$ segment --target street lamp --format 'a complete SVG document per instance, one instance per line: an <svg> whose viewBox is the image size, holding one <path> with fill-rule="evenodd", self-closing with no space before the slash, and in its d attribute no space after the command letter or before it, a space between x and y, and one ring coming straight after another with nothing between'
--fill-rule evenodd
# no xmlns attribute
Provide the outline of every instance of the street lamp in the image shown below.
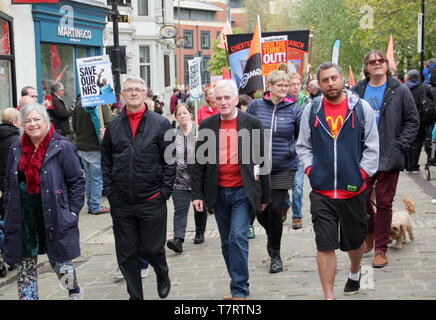
<svg viewBox="0 0 436 320"><path fill-rule="evenodd" d="M113 55L112 68L114 76L115 88L115 93L118 100L121 89L120 78L120 72L121 74L120 65L120 54L119 39L118 16L119 16L118 9L118 0L112 0L112 9L111 13L113 25L113 39L114 43L113 50Z"/></svg>

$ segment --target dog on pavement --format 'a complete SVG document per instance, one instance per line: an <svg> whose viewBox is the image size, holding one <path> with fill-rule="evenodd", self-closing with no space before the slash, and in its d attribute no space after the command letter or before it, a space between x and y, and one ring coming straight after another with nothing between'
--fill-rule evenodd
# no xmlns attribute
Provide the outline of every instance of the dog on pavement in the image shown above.
<svg viewBox="0 0 436 320"><path fill-rule="evenodd" d="M394 248L397 249L401 249L403 241L405 242L406 238L406 233L408 233L410 240L413 241L414 237L412 227L412 220L410 215L416 213L416 209L415 204L412 199L407 197L403 199L406 211L400 211L393 213L392 220L390 232L390 238L389 243L396 241Z"/></svg>

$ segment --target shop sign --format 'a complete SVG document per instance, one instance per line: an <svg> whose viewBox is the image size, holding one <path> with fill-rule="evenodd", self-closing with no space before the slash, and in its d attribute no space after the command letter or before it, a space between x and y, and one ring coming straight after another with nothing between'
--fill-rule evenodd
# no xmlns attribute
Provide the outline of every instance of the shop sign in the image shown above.
<svg viewBox="0 0 436 320"><path fill-rule="evenodd" d="M57 29L57 35L61 37L67 37L71 39L86 39L90 40L92 38L92 34L91 30L81 29L76 28L72 27L68 27L59 25Z"/></svg>
<svg viewBox="0 0 436 320"><path fill-rule="evenodd" d="M127 15L118 15L118 22L123 23L128 23L129 21L129 16ZM108 22L112 22L113 21L112 16L111 14L107 16L108 18Z"/></svg>
<svg viewBox="0 0 436 320"><path fill-rule="evenodd" d="M172 25L165 25L161 27L159 31L160 35L164 38L175 38L177 35L178 31L176 27Z"/></svg>

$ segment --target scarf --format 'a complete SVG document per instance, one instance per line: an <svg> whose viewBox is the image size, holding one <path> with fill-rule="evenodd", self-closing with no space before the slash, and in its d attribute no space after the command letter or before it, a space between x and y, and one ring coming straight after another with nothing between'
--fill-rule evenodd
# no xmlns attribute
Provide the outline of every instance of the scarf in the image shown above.
<svg viewBox="0 0 436 320"><path fill-rule="evenodd" d="M38 194L40 191L40 171L48 145L54 133L54 127L52 123L49 131L41 142L36 150L34 145L31 141L29 136L25 132L23 135L21 140L22 154L20 158L18 169L24 173L26 185L26 190L28 194Z"/></svg>

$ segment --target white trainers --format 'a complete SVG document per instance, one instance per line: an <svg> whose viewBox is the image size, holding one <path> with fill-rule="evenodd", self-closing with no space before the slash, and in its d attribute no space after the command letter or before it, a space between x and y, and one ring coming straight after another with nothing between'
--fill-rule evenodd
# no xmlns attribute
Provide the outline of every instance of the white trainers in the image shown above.
<svg viewBox="0 0 436 320"><path fill-rule="evenodd" d="M117 281L124 279L123 274L121 272L119 268L117 268L113 276L113 278L116 282Z"/></svg>
<svg viewBox="0 0 436 320"><path fill-rule="evenodd" d="M146 278L148 275L148 268L144 269L141 269L141 278Z"/></svg>
<svg viewBox="0 0 436 320"><path fill-rule="evenodd" d="M69 300L83 300L84 298L84 290L83 288L79 286L79 293L75 293L69 294Z"/></svg>
<svg viewBox="0 0 436 320"><path fill-rule="evenodd" d="M432 204L436 204L436 199L432 199L431 202Z"/></svg>

